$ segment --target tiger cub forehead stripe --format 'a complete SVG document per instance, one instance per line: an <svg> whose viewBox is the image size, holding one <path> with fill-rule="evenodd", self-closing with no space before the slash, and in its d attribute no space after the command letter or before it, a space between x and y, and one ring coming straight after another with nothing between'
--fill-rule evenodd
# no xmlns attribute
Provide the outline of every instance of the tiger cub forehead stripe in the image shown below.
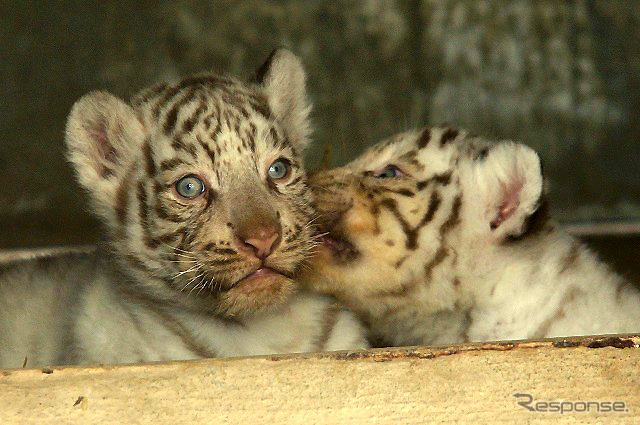
<svg viewBox="0 0 640 425"><path fill-rule="evenodd" d="M212 166L215 166L215 152L210 148L209 144L204 141L200 136L201 135L196 135L196 139L198 143L201 147L206 153L210 160Z"/></svg>
<svg viewBox="0 0 640 425"><path fill-rule="evenodd" d="M162 83L153 86L147 89L143 90L136 96L132 100L132 105L135 106L148 102L151 99L157 96L162 92L168 87L168 83Z"/></svg>
<svg viewBox="0 0 640 425"><path fill-rule="evenodd" d="M431 128L427 127L421 132L421 133L417 140L417 145L419 149L423 149L427 146L431 139Z"/></svg>
<svg viewBox="0 0 640 425"><path fill-rule="evenodd" d="M199 100L199 104L190 117L186 119L183 123L182 128L182 133L190 133L199 121L202 115L206 113L209 107L206 101L206 97L200 96Z"/></svg>
<svg viewBox="0 0 640 425"><path fill-rule="evenodd" d="M160 85L154 92L144 94L138 98L134 98L134 105L138 106L141 104L149 102L154 104L152 111L154 118L158 118L161 112L171 100L181 93L184 89L188 89L191 93L199 89L214 88L220 88L226 85L231 85L235 84L232 80L211 75L202 75L183 79L178 83L173 85L167 84Z"/></svg>
<svg viewBox="0 0 640 425"><path fill-rule="evenodd" d="M169 171L174 169L185 162L182 159L178 158L173 158L171 159L165 160L160 163L160 169L163 171Z"/></svg>
<svg viewBox="0 0 640 425"><path fill-rule="evenodd" d="M432 183L435 183L443 186L447 186L451 181L452 176L452 172L450 171L444 173L435 175L427 179L416 182L416 190L421 191Z"/></svg>
<svg viewBox="0 0 640 425"><path fill-rule="evenodd" d="M178 98L178 100L173 103L168 111L165 115L165 120L163 128L165 134L169 135L173 134L178 116L179 111L183 110L183 107L193 101L196 93L196 87L190 87L188 91L182 94L182 97Z"/></svg>
<svg viewBox="0 0 640 425"><path fill-rule="evenodd" d="M173 140L170 145L175 151L182 151L189 154L193 159L197 159L198 155L197 148L192 144L184 141L181 136L176 136Z"/></svg>

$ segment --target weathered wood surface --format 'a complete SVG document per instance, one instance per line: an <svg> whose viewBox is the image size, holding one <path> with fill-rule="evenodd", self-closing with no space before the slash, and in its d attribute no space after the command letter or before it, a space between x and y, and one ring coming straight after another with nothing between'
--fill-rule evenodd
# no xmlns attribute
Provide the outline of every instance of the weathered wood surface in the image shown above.
<svg viewBox="0 0 640 425"><path fill-rule="evenodd" d="M462 345L443 348L414 347L410 348L233 359L218 359L160 364L109 366L90 368L59 367L0 371L0 424L108 424L112 423L171 424L183 423L196 424L375 424L477 423L638 423L640 419L640 337L616 337L559 339L536 342L514 342ZM512 393L529 393L538 401L624 401L627 413L536 413L519 406Z"/></svg>
<svg viewBox="0 0 640 425"><path fill-rule="evenodd" d="M95 251L96 247L93 245L79 245L77 246L58 246L38 248L12 249L4 250L0 249L0 264L5 263L42 257L51 256L75 252L90 252Z"/></svg>

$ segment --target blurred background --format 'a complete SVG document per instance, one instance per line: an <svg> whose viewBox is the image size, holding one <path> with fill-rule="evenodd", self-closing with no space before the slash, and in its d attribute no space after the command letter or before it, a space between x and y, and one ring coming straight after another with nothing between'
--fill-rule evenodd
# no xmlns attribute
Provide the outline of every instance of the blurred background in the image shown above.
<svg viewBox="0 0 640 425"><path fill-rule="evenodd" d="M327 1L171 0L61 1L55 2L0 0L0 181L0 248L11 248L90 243L98 237L98 227L85 210L85 200L63 155L63 131L67 114L76 98L93 89L105 89L125 98L151 83L211 68L248 78L275 46L287 46L303 58L308 74L309 90L314 104L315 144L308 154L308 165L315 168L324 156L334 166L348 161L369 144L408 127L445 123L493 138L510 138L523 141L541 152L551 184L551 200L555 217L566 223L633 223L640 215L640 1L531 1L353 0ZM583 234L599 243L593 232L583 227ZM638 254L637 244L624 250ZM620 239L612 245L620 249Z"/></svg>

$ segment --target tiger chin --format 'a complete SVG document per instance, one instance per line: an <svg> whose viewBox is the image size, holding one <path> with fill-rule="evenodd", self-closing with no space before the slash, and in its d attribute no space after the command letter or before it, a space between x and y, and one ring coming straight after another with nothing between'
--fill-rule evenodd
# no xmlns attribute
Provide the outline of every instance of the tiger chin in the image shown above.
<svg viewBox="0 0 640 425"><path fill-rule="evenodd" d="M200 74L146 88L128 102L104 91L91 92L76 102L67 121L66 140L68 155L82 187L88 192L91 208L104 225L106 242L95 253L54 257L6 265L0 268L0 367L37 366L59 364L121 363L363 348L367 346L363 330L357 319L332 299L299 289L296 278L316 244L312 222L316 215L301 156L310 139L309 104L305 90L305 74L299 59L287 50L275 50L249 83L218 74Z"/></svg>
<svg viewBox="0 0 640 425"><path fill-rule="evenodd" d="M559 336L637 332L640 328L640 295L635 287L614 273L580 242L566 233L550 219L545 194L545 183L539 156L527 146L510 141L491 142L451 128L426 128L395 135L373 147L345 167L317 172L310 179L326 235L303 282L314 290L333 295L356 312L368 324L371 339L378 345L444 344L477 341L538 338Z"/></svg>

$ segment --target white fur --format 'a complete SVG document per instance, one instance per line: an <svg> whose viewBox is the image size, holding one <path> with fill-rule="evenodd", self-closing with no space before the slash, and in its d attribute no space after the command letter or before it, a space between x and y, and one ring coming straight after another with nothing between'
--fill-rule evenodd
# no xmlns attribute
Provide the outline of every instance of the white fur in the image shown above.
<svg viewBox="0 0 640 425"><path fill-rule="evenodd" d="M306 98L305 82L306 76L300 60L290 51L283 49L279 49L273 52L269 68L261 83L269 100L269 104L276 118L281 121L292 139L301 141L302 149L309 143L309 137L311 133L311 128L308 118L311 108Z"/></svg>
<svg viewBox="0 0 640 425"><path fill-rule="evenodd" d="M373 337L394 345L445 344L461 342L537 338L559 336L636 332L640 330L640 291L613 272L582 244L551 221L534 221L542 216L544 184L538 156L531 148L510 141L494 143L459 132L457 137L441 145L442 129L427 129L425 133L412 131L400 134L380 143L346 166L316 174L312 182L317 188L318 208L328 216L340 213L339 220L326 229L351 243L359 254L351 261L337 260L327 248L315 261L314 270L305 276L305 283L316 290L334 295L359 314L367 322ZM434 192L440 202L434 215L420 231L415 249L405 247L408 236L396 214L401 216L410 230L422 220ZM389 163L404 171L404 177L377 180L368 176L370 171L384 168ZM442 172L451 172L446 184L434 182L433 178ZM425 147L422 138L429 130L432 137ZM396 207L397 214L387 208L390 199ZM419 189L418 181L431 184ZM410 192L411 196L401 195L399 189ZM458 198L460 207L457 215L455 205Z"/></svg>
<svg viewBox="0 0 640 425"><path fill-rule="evenodd" d="M82 186L89 192L93 206L109 233L105 248L89 256L66 256L26 262L0 268L0 367L20 367L26 357L28 366L56 364L118 363L358 348L367 347L362 327L352 314L336 306L334 300L298 290L293 277L303 265L315 244L311 225L314 215L311 193L307 189L301 154L308 141L309 127L304 72L299 60L287 50L277 50L265 65L257 83L245 84L231 77L204 74L157 86L139 94L130 105L106 92L93 92L80 99L72 108L67 127L68 154ZM278 232L279 241L264 258L251 249L250 238L268 231ZM188 200L177 193L176 182L188 175L197 175L206 189ZM289 182L268 179L268 169L280 156L290 161ZM258 270L270 274L255 285L242 286Z"/></svg>
<svg viewBox="0 0 640 425"><path fill-rule="evenodd" d="M542 194L543 180L540 171L540 161L536 153L529 147L511 142L503 142L493 147L487 157L482 161L464 161L459 172L463 182L468 181L469 190L465 191L465 197L472 198L466 202L471 205L481 206L477 209L469 210L470 218L478 220L476 228L481 231L493 220L499 215L501 206L506 202L515 210L493 233L493 237L498 241L509 235L520 232L522 224L526 218L533 213Z"/></svg>
<svg viewBox="0 0 640 425"><path fill-rule="evenodd" d="M69 160L76 166L77 177L81 185L90 190L93 195L91 199L94 210L106 220L114 220L112 204L116 194L117 184L128 167L126 166L138 155L145 136L142 123L137 119L133 108L118 98L104 91L95 91L87 94L75 103L70 113L66 129ZM117 167L105 157L99 148L99 143L88 142L102 137L112 149L121 165ZM118 178L104 179L100 174L105 167L114 172Z"/></svg>
<svg viewBox="0 0 640 425"><path fill-rule="evenodd" d="M175 332L176 327L184 328L192 341L221 357L361 348L367 347L362 326L353 314L345 310L338 310L335 325L323 347L318 347L318 340L324 331L324 312L335 303L329 298L301 291L276 310L246 318L237 323L163 304L154 307L127 296L119 290L121 277L99 253L78 255L67 255L7 265L5 270L0 270L0 368L19 368L26 361L28 367L62 364L124 363L194 359L200 357Z"/></svg>

